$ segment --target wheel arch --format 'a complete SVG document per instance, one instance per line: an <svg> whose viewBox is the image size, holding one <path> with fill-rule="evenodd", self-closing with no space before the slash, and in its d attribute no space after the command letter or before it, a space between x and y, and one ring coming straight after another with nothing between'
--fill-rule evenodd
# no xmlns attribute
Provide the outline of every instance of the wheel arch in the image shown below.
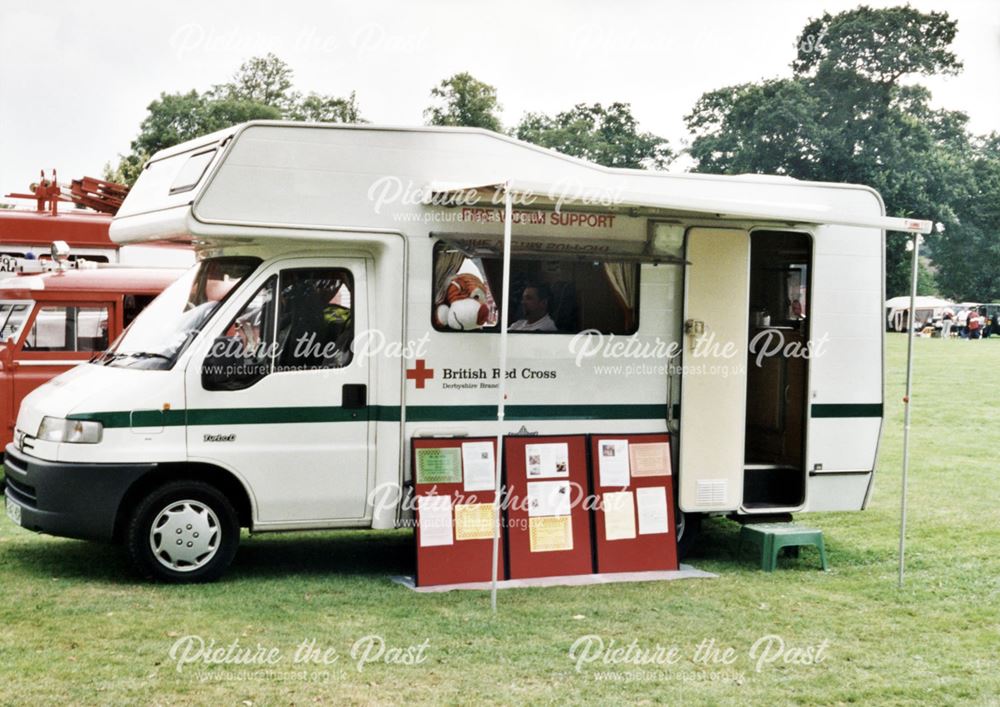
<svg viewBox="0 0 1000 707"><path fill-rule="evenodd" d="M115 542L122 542L132 511L144 496L156 488L172 481L184 480L199 481L212 485L225 495L236 511L240 527L251 528L253 517L253 502L249 492L241 480L233 473L221 467L207 463L193 462L159 464L153 469L136 480L126 491L119 505L114 524L113 538Z"/></svg>

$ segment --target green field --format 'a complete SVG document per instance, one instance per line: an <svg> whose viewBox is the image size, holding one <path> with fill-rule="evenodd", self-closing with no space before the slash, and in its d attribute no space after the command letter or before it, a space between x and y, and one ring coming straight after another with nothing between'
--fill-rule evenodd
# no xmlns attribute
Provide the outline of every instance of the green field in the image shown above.
<svg viewBox="0 0 1000 707"><path fill-rule="evenodd" d="M513 590L501 593L499 617L490 615L488 593L417 594L391 583L386 576L408 572L414 551L408 532L354 532L261 536L246 540L224 580L208 586L155 586L136 581L117 548L39 536L0 521L0 704L160 704L183 703L263 704L447 702L613 702L778 703L1000 704L1000 475L997 468L1000 340L968 341L917 340L907 582L901 592L896 586L905 337L888 338L887 421L873 503L865 513L808 515L808 522L824 529L832 571L820 573L816 552L804 549L799 559L782 559L775 574L760 573L750 559L733 561L737 525L721 519L709 523L692 564L720 575L717 579L588 587ZM677 647L676 663L657 666L588 664L578 672L568 650L585 634L645 649ZM184 636L280 651L274 665L186 665L179 671L170 648ZM374 634L393 650L424 644L421 665L373 663L359 667L350 654L355 642ZM293 662L297 647L308 640L338 659L326 666ZM729 664L693 660L699 645L732 650ZM784 641L783 657L759 667L750 650L779 646ZM822 661L784 663L784 658L817 657Z"/></svg>

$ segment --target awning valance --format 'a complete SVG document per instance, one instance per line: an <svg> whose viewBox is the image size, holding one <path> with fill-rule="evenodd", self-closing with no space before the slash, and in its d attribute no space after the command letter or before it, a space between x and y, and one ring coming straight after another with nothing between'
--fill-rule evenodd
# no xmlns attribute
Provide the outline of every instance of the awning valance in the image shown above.
<svg viewBox="0 0 1000 707"><path fill-rule="evenodd" d="M690 214L722 219L762 221L799 224L856 226L911 233L931 233L932 222L925 220L844 213L828 205L796 201L772 201L750 198L731 198L721 199L663 194L597 186L510 180L509 184L515 208L525 207L561 209L600 208L619 210L650 209L670 214ZM472 184L432 182L424 191L426 204L439 206L486 205L500 206L505 186L503 182Z"/></svg>

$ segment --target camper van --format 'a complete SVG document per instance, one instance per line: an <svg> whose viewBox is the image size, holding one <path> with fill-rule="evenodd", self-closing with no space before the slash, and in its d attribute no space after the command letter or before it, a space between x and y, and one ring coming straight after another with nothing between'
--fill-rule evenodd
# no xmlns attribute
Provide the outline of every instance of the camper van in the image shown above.
<svg viewBox="0 0 1000 707"><path fill-rule="evenodd" d="M340 528L395 528L410 525L411 443L414 438L507 435L670 433L673 445L678 535L682 545L706 513L758 517L817 511L861 511L870 498L883 414L884 231L928 232L928 222L886 217L880 195L865 186L809 183L781 177L692 175L605 168L477 128L385 127L252 122L161 151L149 161L110 228L113 241L132 244L166 240L193 243L199 262L152 303L105 354L56 378L24 399L7 456L6 513L24 528L57 535L122 542L141 573L166 581L203 581L220 576L235 554L241 527L256 532ZM506 414L497 421L501 380Z"/></svg>

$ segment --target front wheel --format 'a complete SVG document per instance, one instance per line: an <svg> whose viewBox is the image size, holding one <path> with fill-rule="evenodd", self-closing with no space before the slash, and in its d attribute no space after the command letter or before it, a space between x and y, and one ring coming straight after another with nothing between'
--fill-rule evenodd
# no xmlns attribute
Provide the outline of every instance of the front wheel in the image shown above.
<svg viewBox="0 0 1000 707"><path fill-rule="evenodd" d="M151 491L137 506L128 525L126 547L132 563L143 576L161 581L177 583L213 581L222 575L233 559L239 542L239 524L236 512L229 500L215 487L202 481L172 481Z"/></svg>

